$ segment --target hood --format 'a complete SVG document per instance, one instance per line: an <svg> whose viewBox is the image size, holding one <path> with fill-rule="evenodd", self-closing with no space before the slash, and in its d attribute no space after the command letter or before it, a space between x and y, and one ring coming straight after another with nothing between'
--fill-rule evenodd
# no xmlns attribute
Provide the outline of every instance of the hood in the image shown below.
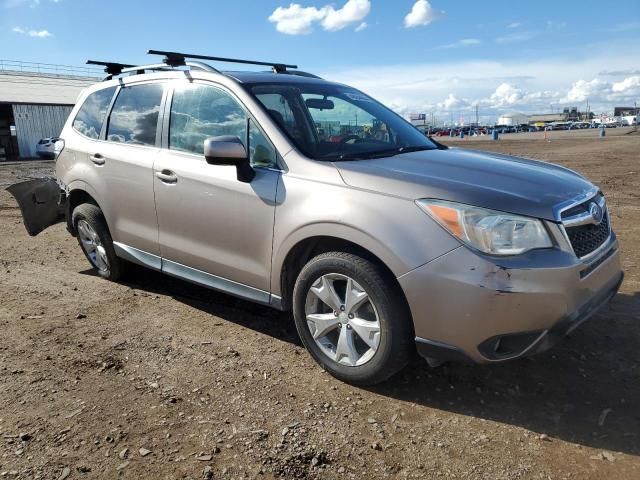
<svg viewBox="0 0 640 480"><path fill-rule="evenodd" d="M403 154L388 158L337 162L335 164L347 185L410 199L430 198L452 201L512 213L551 220L555 220L553 207L581 195L585 195L594 189L593 184L569 169L548 163L492 153L451 148L446 150L432 150Z"/></svg>

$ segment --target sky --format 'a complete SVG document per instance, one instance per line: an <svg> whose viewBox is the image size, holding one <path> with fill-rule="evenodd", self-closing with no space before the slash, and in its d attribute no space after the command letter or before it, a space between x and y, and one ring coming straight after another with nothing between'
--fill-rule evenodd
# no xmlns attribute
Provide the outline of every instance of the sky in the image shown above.
<svg viewBox="0 0 640 480"><path fill-rule="evenodd" d="M481 118L490 120L505 112L545 113L571 106L584 110L588 102L595 113L609 113L616 106L640 105L640 0L537 0L533 2L486 0L337 0L332 2L321 0L186 0L165 2L142 0L0 0L0 59L74 65L82 65L88 58L129 63L148 63L152 58L144 53L153 49L292 63L328 79L355 86L404 114L425 113L441 120L475 119L476 106Z"/></svg>

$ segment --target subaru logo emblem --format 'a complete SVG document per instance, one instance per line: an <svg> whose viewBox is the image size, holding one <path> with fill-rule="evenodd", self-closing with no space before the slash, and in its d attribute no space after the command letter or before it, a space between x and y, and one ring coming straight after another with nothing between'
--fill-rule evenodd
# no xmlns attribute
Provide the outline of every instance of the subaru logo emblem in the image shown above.
<svg viewBox="0 0 640 480"><path fill-rule="evenodd" d="M589 207L589 212L595 225L599 225L602 222L603 218L603 210L597 203L593 202L592 202Z"/></svg>

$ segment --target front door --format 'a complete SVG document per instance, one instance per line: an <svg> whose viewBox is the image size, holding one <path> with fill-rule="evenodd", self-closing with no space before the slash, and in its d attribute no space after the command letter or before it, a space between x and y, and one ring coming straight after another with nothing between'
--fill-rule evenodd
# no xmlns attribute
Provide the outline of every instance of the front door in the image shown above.
<svg viewBox="0 0 640 480"><path fill-rule="evenodd" d="M166 122L168 145L159 155L154 164L154 189L159 228L159 240L164 272L189 279L195 282L263 302L269 301L272 245L276 192L280 172L276 168L276 154L274 148L255 123L248 121L248 114L236 98L224 89L205 83L185 83L176 84L171 101L170 116ZM221 135L233 135L239 137L246 146L257 175L251 183L238 182L235 167L209 165L203 155L204 139ZM248 123L251 133L247 135Z"/></svg>

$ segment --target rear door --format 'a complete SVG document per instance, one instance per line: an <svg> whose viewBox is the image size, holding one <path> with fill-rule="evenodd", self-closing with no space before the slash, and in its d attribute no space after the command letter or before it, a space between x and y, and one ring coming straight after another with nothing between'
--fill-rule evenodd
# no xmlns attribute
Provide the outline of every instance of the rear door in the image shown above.
<svg viewBox="0 0 640 480"><path fill-rule="evenodd" d="M156 209L158 216L163 272L189 278L193 281L251 298L257 301L268 301L270 278L272 245L276 192L280 172L277 168L276 150L256 124L251 122L250 135L246 135L249 115L238 99L225 89L209 83L179 81L166 108L165 121L165 147L154 164ZM251 162L257 173L251 184L238 181L235 166L208 165L202 153L205 138L221 135L237 135L250 153Z"/></svg>
<svg viewBox="0 0 640 480"><path fill-rule="evenodd" d="M98 195L113 238L115 242L159 256L158 227L154 202L152 165L159 152L159 115L164 96L165 82L151 82L122 86L119 90L107 119L103 134L104 141L93 142L88 153L91 167L97 171L100 178Z"/></svg>

